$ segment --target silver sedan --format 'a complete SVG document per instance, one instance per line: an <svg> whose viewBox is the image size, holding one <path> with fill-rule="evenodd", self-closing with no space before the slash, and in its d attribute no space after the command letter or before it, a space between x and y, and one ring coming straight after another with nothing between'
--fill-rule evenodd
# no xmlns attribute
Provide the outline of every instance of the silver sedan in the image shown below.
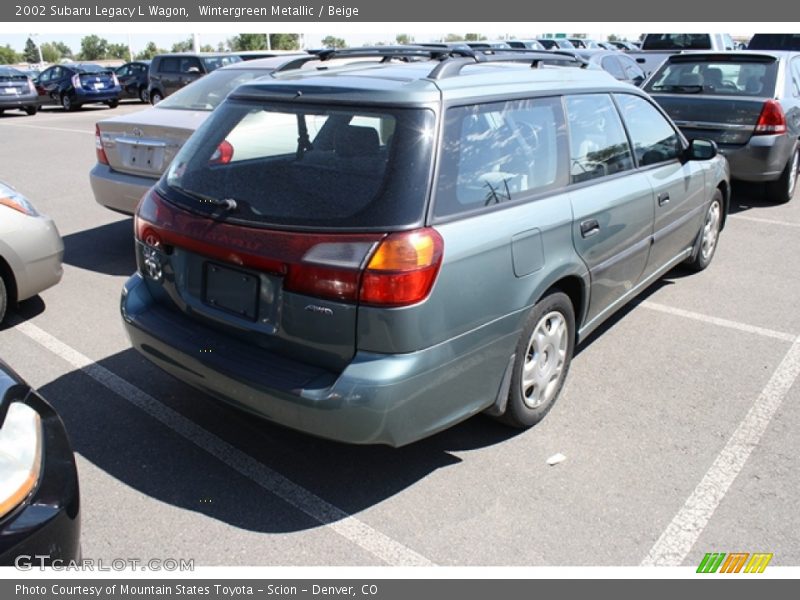
<svg viewBox="0 0 800 600"><path fill-rule="evenodd" d="M39 214L30 202L12 187L0 181L0 323L4 319L7 307L34 296L40 292L58 283L62 275L63 242L55 225L49 217Z"/></svg>

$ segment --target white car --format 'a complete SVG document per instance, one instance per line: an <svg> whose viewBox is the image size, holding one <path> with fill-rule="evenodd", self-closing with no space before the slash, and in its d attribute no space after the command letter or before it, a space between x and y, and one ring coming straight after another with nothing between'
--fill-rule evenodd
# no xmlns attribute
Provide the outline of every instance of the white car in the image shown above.
<svg viewBox="0 0 800 600"><path fill-rule="evenodd" d="M63 242L54 222L49 217L39 214L29 201L12 187L0 181L0 323L4 319L7 307L32 297L59 282L62 275Z"/></svg>

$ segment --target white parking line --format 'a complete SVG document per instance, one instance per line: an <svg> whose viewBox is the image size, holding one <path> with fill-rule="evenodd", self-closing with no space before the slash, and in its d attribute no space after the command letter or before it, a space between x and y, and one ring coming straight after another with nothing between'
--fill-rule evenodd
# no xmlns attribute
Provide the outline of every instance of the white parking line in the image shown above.
<svg viewBox="0 0 800 600"><path fill-rule="evenodd" d="M701 481L643 560L641 566L680 566L698 539L733 482L741 471L752 452L758 444L775 413L780 407L785 396L800 374L800 339L797 338L757 399Z"/></svg>
<svg viewBox="0 0 800 600"><path fill-rule="evenodd" d="M792 334L746 324L699 313L676 308L650 301L642 301L637 305L653 310L664 313L691 319L719 326L791 342L795 341L796 336Z"/></svg>
<svg viewBox="0 0 800 600"><path fill-rule="evenodd" d="M434 566L433 562L399 542L374 529L256 460L162 403L130 383L30 322L16 324L15 330L25 335L116 394L266 490L368 552L390 566Z"/></svg>
<svg viewBox="0 0 800 600"><path fill-rule="evenodd" d="M35 125L31 125L19 123L4 123L3 126L18 127L33 129L40 129L50 131L54 131L71 132L94 135L94 130L90 131L86 129L77 129L54 127L50 127Z"/></svg>
<svg viewBox="0 0 800 600"><path fill-rule="evenodd" d="M731 215L727 218L738 220L755 222L762 223L779 225L797 228L800 228L800 223L795 223L789 222L773 219L768 219L755 217L751 217L735 214L737 215Z"/></svg>

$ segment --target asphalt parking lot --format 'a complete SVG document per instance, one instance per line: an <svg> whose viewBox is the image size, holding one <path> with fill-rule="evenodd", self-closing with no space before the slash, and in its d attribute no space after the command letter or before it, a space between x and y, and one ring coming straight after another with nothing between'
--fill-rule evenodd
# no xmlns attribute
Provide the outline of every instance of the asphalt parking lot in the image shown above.
<svg viewBox="0 0 800 600"><path fill-rule="evenodd" d="M797 261L800 254L800 196L784 206L770 205L755 186L735 186L731 213L713 264L699 275L671 272L578 349L563 395L547 418L532 430L517 433L481 416L407 448L354 447L316 439L260 421L222 405L154 368L131 349L118 316L120 288L135 267L131 220L95 204L87 176L94 163L94 122L99 119L142 109L141 103L123 103L116 109L86 107L74 114L46 108L33 118L8 112L0 117L0 175L56 221L65 242L64 277L59 285L24 303L11 324L0 330L0 355L60 411L77 455L82 497L84 558L194 559L197 565L677 565L696 566L707 552L772 552L772 565L800 565L800 513L796 507L800 466L800 321ZM546 460L559 452L567 459L551 467Z"/></svg>

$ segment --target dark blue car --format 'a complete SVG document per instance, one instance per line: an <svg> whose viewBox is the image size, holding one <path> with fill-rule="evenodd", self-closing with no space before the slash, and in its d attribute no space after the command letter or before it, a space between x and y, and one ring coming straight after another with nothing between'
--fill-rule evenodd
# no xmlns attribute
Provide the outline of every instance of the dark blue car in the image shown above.
<svg viewBox="0 0 800 600"><path fill-rule="evenodd" d="M96 103L105 103L111 108L116 108L119 102L121 87L113 69L90 63L72 63L60 65L54 65L43 71L35 81L40 106L54 104L62 106L65 111L78 110L83 104Z"/></svg>

